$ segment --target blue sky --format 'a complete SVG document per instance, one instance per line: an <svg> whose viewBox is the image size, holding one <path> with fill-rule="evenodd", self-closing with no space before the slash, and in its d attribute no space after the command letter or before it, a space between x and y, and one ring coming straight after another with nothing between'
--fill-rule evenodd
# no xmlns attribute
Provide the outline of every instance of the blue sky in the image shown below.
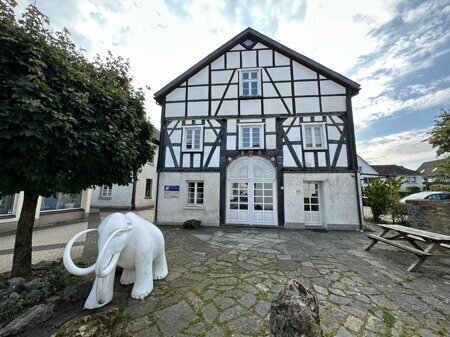
<svg viewBox="0 0 450 337"><path fill-rule="evenodd" d="M50 19L54 29L68 28L76 44L85 49L87 56L105 55L108 50L129 59L136 86L150 86L146 101L147 112L153 124L160 128L160 109L154 102L152 94L212 51L249 26L361 84L361 93L353 99L353 105L358 153L371 164L397 164L416 169L422 162L435 159L435 152L425 140L440 110L450 108L450 3L440 0L417 1L413 0L342 0L338 1L316 0L231 0L227 1L193 0L36 0L36 4ZM19 0L19 11L34 0Z"/></svg>

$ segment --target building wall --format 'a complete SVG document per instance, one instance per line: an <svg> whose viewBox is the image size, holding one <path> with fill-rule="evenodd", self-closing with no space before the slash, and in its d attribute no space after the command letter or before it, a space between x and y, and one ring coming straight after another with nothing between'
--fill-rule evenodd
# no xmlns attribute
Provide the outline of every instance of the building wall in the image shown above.
<svg viewBox="0 0 450 337"><path fill-rule="evenodd" d="M156 195L157 183L156 162L156 158L158 158L158 148L157 148L154 155L154 161L144 165L141 172L138 173L138 180L136 184L136 195L135 204L137 208L149 208L154 207ZM101 197L102 186L96 186L92 194L92 199L91 203L93 207L127 209L131 208L132 195L133 185L129 184L125 186L114 184L112 187L112 193L111 197ZM145 195L146 187L146 179L152 179L152 197L148 199Z"/></svg>
<svg viewBox="0 0 450 337"><path fill-rule="evenodd" d="M322 226L331 230L357 230L359 226L358 200L357 200L354 174L346 173L284 173L284 200L285 224L287 228L305 228L304 201L303 182L319 182L320 187L319 192L322 212Z"/></svg>
<svg viewBox="0 0 450 337"><path fill-rule="evenodd" d="M81 207L73 209L62 209L47 211L40 211L41 207L42 197L38 198L35 215L35 226L65 221L79 220L87 218L90 211L91 191L93 190L89 189L82 192L81 201ZM23 192L16 194L12 214L8 215L0 215L0 232L15 230L22 210L23 202Z"/></svg>
<svg viewBox="0 0 450 337"><path fill-rule="evenodd" d="M156 223L161 224L180 225L185 221L191 219L196 219L202 221L202 225L211 226L219 226L220 184L220 174L213 172L161 172L159 176L159 190ZM204 203L200 206L187 206L188 195L187 194L187 187L188 181L204 181ZM180 190L178 195L172 192L167 194L164 190L164 187L169 185L174 186L179 186Z"/></svg>

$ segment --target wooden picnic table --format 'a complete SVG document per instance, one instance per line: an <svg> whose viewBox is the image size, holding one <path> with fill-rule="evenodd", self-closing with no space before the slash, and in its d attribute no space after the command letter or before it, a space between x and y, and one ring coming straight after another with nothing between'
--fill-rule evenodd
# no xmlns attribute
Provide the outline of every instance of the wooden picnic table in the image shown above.
<svg viewBox="0 0 450 337"><path fill-rule="evenodd" d="M446 248L450 248L450 236L440 234L408 227L399 225L394 225L378 224L382 229L379 235L369 234L364 234L372 240L372 241L365 250L370 250L376 243L380 241L404 250L414 253L417 257L413 264L408 269L409 272L415 271L418 267L424 263L427 258L433 256L433 251L440 247ZM408 246L393 240L404 240L412 246ZM420 246L418 242L427 245L425 249ZM389 233L394 234L394 235L390 237L385 236Z"/></svg>

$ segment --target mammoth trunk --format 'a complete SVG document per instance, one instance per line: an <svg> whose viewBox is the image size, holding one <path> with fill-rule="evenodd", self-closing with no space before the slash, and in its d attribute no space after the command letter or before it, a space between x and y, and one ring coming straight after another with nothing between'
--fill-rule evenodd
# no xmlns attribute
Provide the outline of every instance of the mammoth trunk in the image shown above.
<svg viewBox="0 0 450 337"><path fill-rule="evenodd" d="M111 273L104 277L96 277L93 286L84 306L87 309L92 309L101 307L105 305L111 301L113 297L113 291L115 272L115 267Z"/></svg>

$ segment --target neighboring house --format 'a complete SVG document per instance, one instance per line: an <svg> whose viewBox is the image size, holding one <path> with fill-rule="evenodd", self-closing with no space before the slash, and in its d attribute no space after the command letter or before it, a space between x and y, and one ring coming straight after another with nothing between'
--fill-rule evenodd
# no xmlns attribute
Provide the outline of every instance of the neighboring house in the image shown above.
<svg viewBox="0 0 450 337"><path fill-rule="evenodd" d="M432 182L436 181L437 177L436 172L439 165L445 161L445 159L440 159L422 163L416 171L420 172L424 178L425 182ZM443 181L446 182L450 182L450 177L446 177Z"/></svg>
<svg viewBox="0 0 450 337"><path fill-rule="evenodd" d="M156 147L153 159L152 161L145 164L137 178L135 194L135 205L137 209L151 208L154 207L156 195L157 178L156 167L156 163L158 156L159 139L160 135L159 130L153 130L153 142ZM112 209L131 209L133 192L133 184L131 183L125 186L122 186L115 184L111 186L96 186L92 193L91 205L94 207Z"/></svg>
<svg viewBox="0 0 450 337"><path fill-rule="evenodd" d="M358 166L360 174L361 183L361 187L364 188L366 187L369 181L374 179L378 177L380 177L380 173L377 171L368 163L361 157L358 154Z"/></svg>
<svg viewBox="0 0 450 337"><path fill-rule="evenodd" d="M351 98L359 92L360 85L252 29L248 28L209 55L157 92L154 99L162 106L161 144L158 165L158 187L156 219L157 224L180 224L189 219L199 219L205 225L217 226L227 224L283 226L292 228L323 227L330 229L361 229L362 222L359 179L351 102Z"/></svg>
<svg viewBox="0 0 450 337"><path fill-rule="evenodd" d="M371 165L383 177L404 178L404 182L400 188L404 190L408 188L415 187L419 187L422 191L423 187L423 179L421 173L413 170L408 169L402 166L394 165Z"/></svg>
<svg viewBox="0 0 450 337"><path fill-rule="evenodd" d="M36 209L35 218L35 225L40 225L72 220L86 219L90 211L91 190L89 189L77 194L66 194L60 193L56 196L47 198L39 197ZM23 203L23 192L13 195L0 197L0 231L16 230Z"/></svg>

